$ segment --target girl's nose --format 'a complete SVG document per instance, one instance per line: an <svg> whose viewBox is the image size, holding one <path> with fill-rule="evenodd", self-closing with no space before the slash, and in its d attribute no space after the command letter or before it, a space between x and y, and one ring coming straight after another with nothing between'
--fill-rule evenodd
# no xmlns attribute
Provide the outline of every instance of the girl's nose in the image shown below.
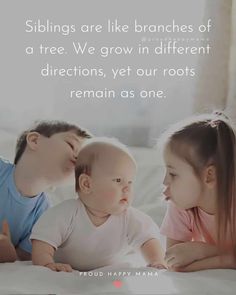
<svg viewBox="0 0 236 295"><path fill-rule="evenodd" d="M166 174L163 181L163 183L166 187L168 184L168 178Z"/></svg>
<svg viewBox="0 0 236 295"><path fill-rule="evenodd" d="M167 197L170 198L171 196L169 187L167 187L163 190L163 194Z"/></svg>

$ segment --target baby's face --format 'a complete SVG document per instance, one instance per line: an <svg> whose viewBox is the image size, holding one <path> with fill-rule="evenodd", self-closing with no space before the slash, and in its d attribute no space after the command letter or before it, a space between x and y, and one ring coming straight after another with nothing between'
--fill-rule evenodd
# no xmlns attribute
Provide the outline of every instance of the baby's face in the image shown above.
<svg viewBox="0 0 236 295"><path fill-rule="evenodd" d="M103 157L97 161L92 169L91 178L92 195L89 199L90 207L92 208L108 214L119 214L123 212L131 204L132 198L133 188L133 184L136 172L136 166L133 161L128 155L123 152L117 151L112 151L107 154L106 157Z"/></svg>

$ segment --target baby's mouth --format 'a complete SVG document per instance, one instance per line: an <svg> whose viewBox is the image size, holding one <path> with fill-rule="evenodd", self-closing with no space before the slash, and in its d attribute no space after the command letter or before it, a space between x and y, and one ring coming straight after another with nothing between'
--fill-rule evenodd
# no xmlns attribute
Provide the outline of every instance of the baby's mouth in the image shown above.
<svg viewBox="0 0 236 295"><path fill-rule="evenodd" d="M119 201L122 203L128 203L128 199L127 198L123 198Z"/></svg>

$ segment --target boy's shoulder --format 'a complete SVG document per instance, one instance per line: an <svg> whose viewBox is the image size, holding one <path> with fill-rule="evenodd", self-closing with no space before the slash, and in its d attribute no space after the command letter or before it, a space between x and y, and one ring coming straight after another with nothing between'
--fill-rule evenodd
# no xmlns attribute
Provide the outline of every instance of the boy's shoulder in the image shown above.
<svg viewBox="0 0 236 295"><path fill-rule="evenodd" d="M13 164L8 160L1 156L0 157L0 167L4 167L4 166L8 167L9 166L13 166Z"/></svg>
<svg viewBox="0 0 236 295"><path fill-rule="evenodd" d="M1 157L0 158L0 184L1 186L3 182L4 183L5 180L11 172L13 167L15 166L9 161Z"/></svg>

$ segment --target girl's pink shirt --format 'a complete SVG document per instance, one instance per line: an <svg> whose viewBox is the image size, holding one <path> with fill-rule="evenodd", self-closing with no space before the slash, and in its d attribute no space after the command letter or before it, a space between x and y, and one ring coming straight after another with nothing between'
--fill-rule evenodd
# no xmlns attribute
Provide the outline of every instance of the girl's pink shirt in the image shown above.
<svg viewBox="0 0 236 295"><path fill-rule="evenodd" d="M174 205L174 203L170 201L168 205L168 208L160 229L161 234L165 235L168 238L176 240L185 242L190 241L203 241L212 244L216 244L216 225L215 216L207 213L198 207L193 209L183 210L185 209L180 209ZM196 218L196 213L198 214L199 218Z"/></svg>

